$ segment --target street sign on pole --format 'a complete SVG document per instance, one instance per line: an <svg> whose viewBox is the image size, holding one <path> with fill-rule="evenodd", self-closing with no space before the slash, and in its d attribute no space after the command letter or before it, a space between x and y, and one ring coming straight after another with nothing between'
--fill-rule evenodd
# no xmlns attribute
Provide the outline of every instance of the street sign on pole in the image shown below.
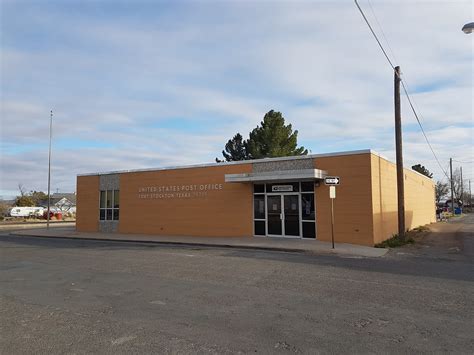
<svg viewBox="0 0 474 355"><path fill-rule="evenodd" d="M336 176L328 177L330 176L326 177L325 176L324 183L325 181L325 185L339 185L340 183L340 178Z"/></svg>
<svg viewBox="0 0 474 355"><path fill-rule="evenodd" d="M334 238L334 200L336 197L336 186L332 185L330 186L329 187L329 196L331 200L331 225L332 245L332 249L336 248L335 247ZM339 182L339 178L337 178L337 185Z"/></svg>

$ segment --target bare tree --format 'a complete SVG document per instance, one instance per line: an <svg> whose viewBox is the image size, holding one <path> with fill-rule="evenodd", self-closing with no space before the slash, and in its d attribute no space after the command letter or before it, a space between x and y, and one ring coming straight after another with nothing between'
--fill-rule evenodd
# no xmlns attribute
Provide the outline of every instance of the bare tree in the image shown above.
<svg viewBox="0 0 474 355"><path fill-rule="evenodd" d="M437 181L435 188L436 198L436 203L439 204L441 200L442 199L449 194L449 185L448 183L444 183L440 181Z"/></svg>
<svg viewBox="0 0 474 355"><path fill-rule="evenodd" d="M27 190L26 189L22 183L18 183L18 187L20 194L21 197L25 196L27 194Z"/></svg>
<svg viewBox="0 0 474 355"><path fill-rule="evenodd" d="M468 193L466 190L467 183L466 185L467 180L463 179L463 181L461 181L461 170L457 167L453 172L453 189L454 197L456 201L460 200L465 201L468 197ZM464 186L464 190L463 192L463 188Z"/></svg>

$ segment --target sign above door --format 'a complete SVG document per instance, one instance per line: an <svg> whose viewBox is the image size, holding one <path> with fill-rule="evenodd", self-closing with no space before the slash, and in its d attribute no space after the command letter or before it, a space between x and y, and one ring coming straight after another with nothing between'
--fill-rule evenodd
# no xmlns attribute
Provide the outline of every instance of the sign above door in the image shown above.
<svg viewBox="0 0 474 355"><path fill-rule="evenodd" d="M293 185L273 185L272 188L272 192L292 192L293 190Z"/></svg>

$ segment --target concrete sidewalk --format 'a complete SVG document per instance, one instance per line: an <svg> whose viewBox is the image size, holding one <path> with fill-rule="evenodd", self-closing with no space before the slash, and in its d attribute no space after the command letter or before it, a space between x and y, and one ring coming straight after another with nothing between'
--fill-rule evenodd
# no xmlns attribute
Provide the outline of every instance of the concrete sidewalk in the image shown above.
<svg viewBox="0 0 474 355"><path fill-rule="evenodd" d="M43 229L32 229L12 232L11 235L18 236L79 239L89 240L112 241L140 243L150 243L193 246L249 249L279 251L315 254L325 253L364 257L380 257L386 254L389 249L382 249L350 244L336 243L334 250L331 243L313 240L262 237L242 238L195 237L177 236L161 236L134 234L102 233L88 233L78 232L73 228L63 228L57 227L49 230Z"/></svg>
<svg viewBox="0 0 474 355"><path fill-rule="evenodd" d="M6 223L0 224L0 232L5 231L11 231L23 229L31 229L46 228L46 221L42 222L35 222L13 223ZM75 221L50 221L50 228L56 228L75 227Z"/></svg>

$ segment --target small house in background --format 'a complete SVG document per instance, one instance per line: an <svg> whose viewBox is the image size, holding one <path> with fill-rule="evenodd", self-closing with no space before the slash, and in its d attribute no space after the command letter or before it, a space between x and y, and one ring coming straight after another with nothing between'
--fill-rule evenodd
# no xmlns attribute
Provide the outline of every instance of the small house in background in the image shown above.
<svg viewBox="0 0 474 355"><path fill-rule="evenodd" d="M55 193L51 195L51 209L57 210L64 213L76 213L76 193ZM40 202L41 206L47 206L48 202L47 199Z"/></svg>

